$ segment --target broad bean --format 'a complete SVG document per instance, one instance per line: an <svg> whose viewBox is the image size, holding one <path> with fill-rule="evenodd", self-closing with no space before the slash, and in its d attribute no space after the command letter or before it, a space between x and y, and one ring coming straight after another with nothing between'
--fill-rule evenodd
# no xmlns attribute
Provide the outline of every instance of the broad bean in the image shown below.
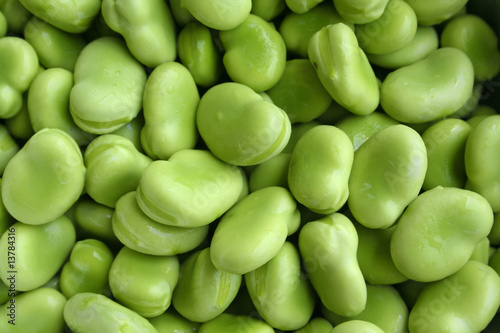
<svg viewBox="0 0 500 333"><path fill-rule="evenodd" d="M74 83L73 78L73 73L67 69L57 67L44 70L33 79L27 94L27 106L29 119L34 131L37 132L45 128L55 128L60 129L70 134L75 140L79 146L87 145L96 136L84 131L75 124L69 110L69 101L70 93Z"/></svg>
<svg viewBox="0 0 500 333"><path fill-rule="evenodd" d="M198 131L209 149L216 157L228 163L241 166L254 165L259 164L277 155L284 149L290 137L291 123L286 113L281 109L261 96L249 87L239 83L230 82L218 84L212 87L205 93L201 99L197 110L196 119Z"/></svg>
<svg viewBox="0 0 500 333"><path fill-rule="evenodd" d="M408 123L421 123L433 121L450 115L457 111L464 106L473 93L474 73L472 62L464 52L456 48L448 47L442 47L430 53L426 58L407 66L401 67L389 73L382 83L380 104L387 114L398 121Z"/></svg>
<svg viewBox="0 0 500 333"><path fill-rule="evenodd" d="M61 271L59 285L61 291L66 298L69 298L76 294L84 292L91 292L102 293L106 288L108 284L108 273L114 258L113 254L106 244L100 241L93 239L85 239L75 243L71 252L68 262L64 264Z"/></svg>
<svg viewBox="0 0 500 333"><path fill-rule="evenodd" d="M409 330L416 333L423 332L429 333L453 331L458 333L463 332L481 332L493 318L500 305L500 277L492 267L476 261L469 261L460 270L444 279L431 283L423 289L409 315Z"/></svg>
<svg viewBox="0 0 500 333"><path fill-rule="evenodd" d="M233 29L219 32L219 36L225 51L223 58L223 64L228 74L233 81L244 84L257 92L265 91L271 88L278 82L284 71L286 63L286 46L284 40L273 25L256 15L250 14L242 23Z"/></svg>
<svg viewBox="0 0 500 333"><path fill-rule="evenodd" d="M135 190L122 196L117 202L115 211L112 216L112 226L114 235L126 246L135 251L151 255L170 256L188 252L194 249L203 242L208 233L208 225L193 228L179 227L167 225L155 221L143 213L138 204Z"/></svg>
<svg viewBox="0 0 500 333"><path fill-rule="evenodd" d="M236 296L242 281L242 276L239 274L235 274L219 270L212 262L210 255L211 249L206 247L205 249L194 252L182 263L180 270L180 278L178 284L173 293L173 306L181 315L189 320L196 322L206 322L215 318L223 313Z"/></svg>
<svg viewBox="0 0 500 333"><path fill-rule="evenodd" d="M65 69L72 72L79 54L86 44L83 36L79 35L71 34L65 31L61 30L34 16L27 23L24 29L24 37L34 48L39 58L40 63L46 68L51 68L55 67Z"/></svg>
<svg viewBox="0 0 500 333"><path fill-rule="evenodd" d="M349 26L343 23L335 23L327 26L315 33L309 40L308 51L309 58L316 70L319 78L325 88L336 102L355 114L364 115L371 113L378 107L380 97L378 81L364 51L360 48L355 34Z"/></svg>
<svg viewBox="0 0 500 333"><path fill-rule="evenodd" d="M244 274L259 268L273 258L278 253L285 242L287 236L293 234L299 228L300 216L296 203L289 191L281 187L267 187L251 193L236 204L222 217L215 230L211 240L210 255L213 265L222 271L237 274Z"/></svg>
<svg viewBox="0 0 500 333"><path fill-rule="evenodd" d="M63 215L78 199L84 190L85 176L86 170L81 152L74 139L63 130L46 128L34 134L15 156L10 160L4 171L2 185L2 196L3 202L9 213L19 221L29 224L43 224L51 221Z"/></svg>
<svg viewBox="0 0 500 333"><path fill-rule="evenodd" d="M2 307L1 313L3 320L0 321L0 328L1 332L17 333L34 332L32 333L55 332L63 332L65 324L63 316L63 310L66 303L66 299L59 291L49 288L37 288L37 289L20 294L12 298L5 304Z"/></svg>
<svg viewBox="0 0 500 333"><path fill-rule="evenodd" d="M323 304L327 309L342 316L351 317L360 314L366 306L367 296L367 287L358 263L356 255L358 244L358 238L356 230L349 218L340 213L335 213L317 220L306 223L302 228L299 235L299 249L305 265L305 269L309 276L312 284Z"/></svg>
<svg viewBox="0 0 500 333"><path fill-rule="evenodd" d="M69 328L75 333L106 332L118 332L123 329L129 330L131 332L157 333L157 331L149 321L134 311L127 308L107 297L103 295L94 293L79 293L68 299L64 307L64 319Z"/></svg>
<svg viewBox="0 0 500 333"><path fill-rule="evenodd" d="M67 32L76 34L81 33L87 30L96 16L97 16L101 8L101 1L97 0L86 0L74 2L70 2L62 0L50 1L49 2L41 0L19 0L20 3L30 12L34 15L60 29Z"/></svg>
<svg viewBox="0 0 500 333"><path fill-rule="evenodd" d="M177 54L176 37L176 28L175 23L168 6L163 0L102 0L101 12L104 19L109 27L123 36L131 53L143 64L149 67L154 68L165 62L175 60Z"/></svg>
<svg viewBox="0 0 500 333"><path fill-rule="evenodd" d="M21 222L17 222L12 225L5 231L0 239L0 252L4 254L15 253L15 255L0 261L0 278L6 285L10 285L13 279L14 289L20 291L28 291L33 290L42 286L50 280L60 269L66 260L71 251L76 239L76 234L75 229L71 221L66 216L61 216L53 221L42 225L29 225ZM16 273L13 276L12 270L12 266L13 260Z"/></svg>
<svg viewBox="0 0 500 333"><path fill-rule="evenodd" d="M88 195L96 201L109 207L114 208L119 198L125 194L136 189L139 184L143 171L153 161L149 157L137 151L132 142L126 138L122 136L111 134L105 134L94 139L87 147L84 154L84 159L87 169L85 181L85 189Z"/></svg>
<svg viewBox="0 0 500 333"><path fill-rule="evenodd" d="M279 252L268 262L255 270L245 274L245 278L246 286L254 304L259 313L268 324L275 328L288 331L298 329L307 324L312 315L315 305L315 296L308 280L303 279L301 271L299 252L291 242L285 242Z"/></svg>
<svg viewBox="0 0 500 333"><path fill-rule="evenodd" d="M409 278L417 281L428 282L440 280L455 273L466 264L478 243L489 234L493 223L493 213L490 205L486 199L477 193L465 189L436 187L421 194L410 203L400 218L391 240L391 255L396 266L400 272Z"/></svg>
<svg viewBox="0 0 500 333"><path fill-rule="evenodd" d="M266 92L274 104L286 112L291 123L304 122L308 122L314 120L326 111L332 101L332 99L319 80L314 68L308 59L294 59L287 61L284 72L277 84Z"/></svg>
<svg viewBox="0 0 500 333"><path fill-rule="evenodd" d="M176 62L167 62L156 67L152 72L147 80L144 91L143 110L145 123L141 131L141 143L146 153L153 159L168 159L176 152L183 149L193 149L198 141L198 135L196 127L196 112L200 99L195 81L189 70L181 64Z"/></svg>
<svg viewBox="0 0 500 333"><path fill-rule="evenodd" d="M497 165L500 141L500 134L497 129L500 119L500 115L493 115L485 118L476 125L471 131L467 140L465 148L465 170L467 177L467 182L466 187L478 193L488 200L495 213L500 211L500 170L495 166Z"/></svg>
<svg viewBox="0 0 500 333"><path fill-rule="evenodd" d="M207 27L218 30L228 30L233 29L242 24L249 15L252 7L252 0L209 0L201 2L197 0L180 0L181 6L187 9L192 16Z"/></svg>
<svg viewBox="0 0 500 333"><path fill-rule="evenodd" d="M120 303L130 309L147 318L158 316L166 311L171 303L172 296L179 279L179 262L177 256L154 256L137 252L124 246L118 253L114 259L109 270L109 285L114 298Z"/></svg>
<svg viewBox="0 0 500 333"><path fill-rule="evenodd" d="M427 168L427 157L425 145L420 135L416 131L405 125L399 124L387 127L372 136L356 150L349 180L349 196L347 201L350 210L355 219L364 226L371 228L387 228L394 224L406 207L419 193L423 183Z"/></svg>
<svg viewBox="0 0 500 333"><path fill-rule="evenodd" d="M319 125L306 132L298 141L291 155L288 174L288 182L290 190L296 200L314 212L325 214L330 214L339 210L347 201L349 194L348 182L353 162L354 150L351 142L346 134L335 126L327 125Z"/></svg>
<svg viewBox="0 0 500 333"><path fill-rule="evenodd" d="M39 68L38 61L38 55L32 46L25 40L21 38L12 36L0 37L0 89L2 100L0 107L0 118L11 118L20 112L23 104L23 98L22 94L27 91L31 83L35 77Z"/></svg>
<svg viewBox="0 0 500 333"><path fill-rule="evenodd" d="M208 151L189 149L174 153L168 161L164 160L156 160L149 164L142 173L137 190L137 200L140 208L147 216L160 223L173 226L190 228L207 225L217 219L238 201L240 195L245 189L243 176L241 172L236 166L225 163L217 158Z"/></svg>
<svg viewBox="0 0 500 333"><path fill-rule="evenodd" d="M74 84L70 93L70 110L76 124L85 131L96 134L102 134L109 133L123 126L136 117L142 107L142 97L146 80L146 73L142 65L132 55L122 40L116 37L101 37L86 45L77 58L74 71Z"/></svg>

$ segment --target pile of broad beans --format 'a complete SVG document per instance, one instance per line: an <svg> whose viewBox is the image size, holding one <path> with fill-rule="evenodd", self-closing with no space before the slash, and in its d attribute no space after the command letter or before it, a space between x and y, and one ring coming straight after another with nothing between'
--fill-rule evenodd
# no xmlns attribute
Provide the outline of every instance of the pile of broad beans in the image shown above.
<svg viewBox="0 0 500 333"><path fill-rule="evenodd" d="M500 301L500 135L500 117L494 103L499 88L500 54L492 17L500 10L497 2L425 0L0 0L0 305L0 332L72 332L333 333L451 332L458 333L497 332ZM483 6L482 16L473 10Z"/></svg>

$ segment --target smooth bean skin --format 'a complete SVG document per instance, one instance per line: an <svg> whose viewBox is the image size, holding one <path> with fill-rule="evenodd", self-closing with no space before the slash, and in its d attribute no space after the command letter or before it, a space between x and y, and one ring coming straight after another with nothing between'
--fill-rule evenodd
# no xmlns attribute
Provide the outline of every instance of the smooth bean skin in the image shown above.
<svg viewBox="0 0 500 333"><path fill-rule="evenodd" d="M353 162L354 152L352 144L348 136L341 130L334 126L328 125L320 125L311 129L300 138L292 152L290 160L288 175L288 182L290 190L296 200L311 210L321 214L330 214L340 209L347 201L349 194L348 182Z"/></svg>
<svg viewBox="0 0 500 333"><path fill-rule="evenodd" d="M300 0L285 0L287 7L293 12L298 14L302 14L307 12L314 8L319 4L325 0L304 0L306 1Z"/></svg>
<svg viewBox="0 0 500 333"><path fill-rule="evenodd" d="M83 292L91 292L100 293L107 288L108 280L108 273L114 258L113 254L106 244L100 241L93 239L85 239L75 243L72 250L68 261L61 270L59 286L62 293L68 299L74 295Z"/></svg>
<svg viewBox="0 0 500 333"><path fill-rule="evenodd" d="M365 227L374 228L387 228L394 224L408 204L417 197L422 186L427 168L427 156L424 142L417 132L406 125L399 124L387 127L372 136L356 150L349 180L349 197L347 201L351 212L355 219Z"/></svg>
<svg viewBox="0 0 500 333"><path fill-rule="evenodd" d="M349 218L340 213L335 213L307 223L302 228L299 235L299 250L311 282L322 303L328 310L343 316L355 316L361 313L366 306L367 294L366 284L359 266L356 255L358 244L358 238L356 230Z"/></svg>
<svg viewBox="0 0 500 333"><path fill-rule="evenodd" d="M255 306L260 314L268 324L275 328L287 331L299 329L307 324L312 315L315 305L315 295L309 281L303 279L301 275L300 260L299 252L291 242L285 242L277 255L264 265L244 275L247 289Z"/></svg>
<svg viewBox="0 0 500 333"><path fill-rule="evenodd" d="M494 317L500 304L500 277L491 267L476 261L469 261L464 267L454 274L442 280L431 283L425 287L419 296L415 305L409 315L409 330L416 333L423 332L433 333L438 332L481 332Z"/></svg>
<svg viewBox="0 0 500 333"><path fill-rule="evenodd" d="M373 54L385 54L397 51L409 44L414 37L417 29L417 18L413 9L403 0L389 0L383 14L376 20L366 24L356 26L356 33L360 46L365 52Z"/></svg>
<svg viewBox="0 0 500 333"><path fill-rule="evenodd" d="M321 317L317 317L312 319L311 319L309 323L300 329L295 331L295 333L330 333L333 327L331 323L327 320Z"/></svg>
<svg viewBox="0 0 500 333"><path fill-rule="evenodd" d="M123 0L117 1L107 0L103 0L101 8L102 16L109 27L123 36L130 51L141 63L151 68L153 68L165 62L175 60L177 52L176 41L176 28L175 23L169 8L164 0Z"/></svg>
<svg viewBox="0 0 500 333"><path fill-rule="evenodd" d="M252 7L252 0L211 0L202 2L195 0L181 0L181 5L185 8L201 23L210 28L223 31L235 28L244 22L249 15Z"/></svg>
<svg viewBox="0 0 500 333"><path fill-rule="evenodd" d="M352 142L355 151L367 140L373 135L377 133L381 130L392 125L396 125L399 123L381 112L374 112L365 116L351 115L343 118L334 124L344 132L345 132Z"/></svg>
<svg viewBox="0 0 500 333"><path fill-rule="evenodd" d="M37 75L32 82L28 91L27 104L30 121L34 131L37 132L45 128L56 128L67 132L73 137L79 146L88 144L95 136L82 130L75 124L69 110L69 100L70 92L73 86L73 73L69 70L57 67L47 69Z"/></svg>
<svg viewBox="0 0 500 333"><path fill-rule="evenodd" d="M164 313L158 316L149 319L150 323L161 333L190 333L197 332L202 323L191 322L177 313L169 309Z"/></svg>
<svg viewBox="0 0 500 333"><path fill-rule="evenodd" d="M308 47L308 53L310 61L316 69L319 78L325 88L334 100L354 114L365 115L373 112L378 107L380 94L378 81L364 52L359 46L355 33L350 27L342 23L335 23L327 26L316 32L310 39Z"/></svg>
<svg viewBox="0 0 500 333"><path fill-rule="evenodd" d="M300 223L300 213L297 208L295 201L289 191L281 187L267 187L251 193L236 204L224 215L215 229L210 248L210 256L215 267L222 271L237 274L244 274L259 268L273 258L280 250L286 240L287 236L297 231Z"/></svg>
<svg viewBox="0 0 500 333"><path fill-rule="evenodd" d="M400 272L409 278L417 281L428 282L442 279L458 271L468 261L476 246L481 240L489 234L493 223L493 213L489 204L483 197L472 191L456 188L450 188L436 187L421 194L412 202L408 206L399 220L391 240L391 255L396 266Z"/></svg>
<svg viewBox="0 0 500 333"><path fill-rule="evenodd" d="M112 218L114 211L114 209L96 202L92 199L87 197L82 197L74 206L74 216L75 226L77 229L79 234L86 238L95 238L109 245L115 245L120 244L112 229Z"/></svg>
<svg viewBox="0 0 500 333"><path fill-rule="evenodd" d="M16 155L10 160L4 171L2 185L2 198L5 206L11 215L19 221L29 224L43 224L51 221L62 215L77 201L83 191L86 171L80 150L73 138L67 133L57 129L43 129L32 136Z"/></svg>
<svg viewBox="0 0 500 333"><path fill-rule="evenodd" d="M76 333L107 332L118 332L123 329L129 330L131 332L157 333L158 332L149 321L135 312L123 306L107 297L100 294L92 293L79 293L68 299L64 308L64 318L66 323L71 330Z"/></svg>
<svg viewBox="0 0 500 333"><path fill-rule="evenodd" d="M212 222L228 210L238 199L243 190L244 185L242 173L236 166L222 162L208 151L186 149L175 153L168 161L158 160L153 162L143 171L137 191L137 200L142 211L151 218L160 223L173 226L190 228L203 226Z"/></svg>
<svg viewBox="0 0 500 333"><path fill-rule="evenodd" d="M265 91L273 87L280 79L284 71L286 63L286 46L282 37L272 24L255 15L251 14L242 23L235 28L230 30L220 32L219 35L222 45L225 50L223 57L223 63L227 73L233 81L244 84L257 92Z"/></svg>
<svg viewBox="0 0 500 333"><path fill-rule="evenodd" d="M456 16L448 22L442 32L440 40L442 47L455 47L465 52L470 59L473 65L475 78L480 81L490 80L500 72L500 53L498 50L498 39L493 29L485 20L478 16L470 14Z"/></svg>
<svg viewBox="0 0 500 333"><path fill-rule="evenodd" d="M465 165L464 161L465 147L468 137L471 131L471 127L465 120L448 118L440 121L432 125L423 132L422 137L426 146L428 162L428 167L422 187L425 191L438 186L464 188L466 181Z"/></svg>
<svg viewBox="0 0 500 333"><path fill-rule="evenodd" d="M147 80L144 91L143 112L145 120L145 125L141 132L141 141L145 151L151 158L167 160L174 153L180 150L194 148L198 139L196 128L196 112L200 99L195 81L188 68L177 62L167 62L156 67Z"/></svg>
<svg viewBox="0 0 500 333"><path fill-rule="evenodd" d="M359 241L357 257L360 268L366 281L374 285L392 285L406 281L408 278L398 271L393 262L390 251L390 241L395 230L395 226L384 229L378 229L366 228L358 223L354 223L358 236Z"/></svg>
<svg viewBox="0 0 500 333"><path fill-rule="evenodd" d="M0 174L2 174L10 160L15 156L20 149L19 145L10 134L6 126L0 124Z"/></svg>
<svg viewBox="0 0 500 333"><path fill-rule="evenodd" d="M38 70L38 55L32 46L25 40L19 37L8 36L0 38L0 95L2 99L2 103L0 106L0 118L11 118L21 111L23 103L22 93L27 91Z"/></svg>
<svg viewBox="0 0 500 333"><path fill-rule="evenodd" d="M196 120L199 133L209 149L216 157L228 163L240 166L257 165L279 154L287 144L291 134L291 124L286 112L267 100L247 86L233 82L226 82L212 87L201 98L197 111Z"/></svg>
<svg viewBox="0 0 500 333"><path fill-rule="evenodd" d="M112 217L112 226L114 233L123 244L133 250L146 254L164 256L170 256L185 253L196 248L206 237L208 233L208 225L195 228L183 228L162 224L153 220L143 213L138 204L135 190L122 196L118 201Z"/></svg>
<svg viewBox="0 0 500 333"><path fill-rule="evenodd" d="M249 176L249 187L250 193L260 189L271 186L280 186L288 189L288 173L291 154L289 153L282 153L256 166L251 172Z"/></svg>
<svg viewBox="0 0 500 333"><path fill-rule="evenodd" d="M292 12L287 13L279 27L279 31L282 36L286 46L287 52L298 55L300 58L307 59L308 57L308 45L310 37L316 32L327 25L341 22L349 26L354 32L354 24L345 21L337 12L332 3L327 2L323 2L304 13L300 14Z"/></svg>
<svg viewBox="0 0 500 333"><path fill-rule="evenodd" d="M67 299L57 290L49 288L37 288L37 289L18 295L10 300L2 306L1 314L3 319L0 323L0 328L1 332L18 333L32 332L35 333L54 333L63 331L65 325L63 315L63 310ZM14 307L14 313L13 315L9 306Z"/></svg>
<svg viewBox="0 0 500 333"><path fill-rule="evenodd" d="M101 2L98 0L86 0L75 2L69 2L60 0L49 2L41 0L19 0L24 7L34 15L54 26L64 31L75 34L84 32L91 26L92 22L99 12L101 8Z"/></svg>
<svg viewBox="0 0 500 333"><path fill-rule="evenodd" d="M365 24L373 21L379 18L383 13L386 7L389 0L378 0L374 1L362 0L334 0L333 2L337 10L342 17L346 20L355 24Z"/></svg>
<svg viewBox="0 0 500 333"><path fill-rule="evenodd" d="M399 68L387 75L381 86L381 106L388 115L401 122L410 123L421 123L433 121L450 115L459 110L468 100L472 96L474 80L474 70L471 62L465 53L455 48L447 47L441 47L431 53L424 59L410 65Z"/></svg>
<svg viewBox="0 0 500 333"><path fill-rule="evenodd" d="M85 189L89 196L97 202L112 208L116 207L116 203L121 196L136 189L139 184L143 170L153 161L149 157L137 151L132 142L126 138L122 136L111 134L104 134L93 140L86 149L84 155L84 159L87 170L85 182Z"/></svg>
<svg viewBox="0 0 500 333"><path fill-rule="evenodd" d="M179 58L182 64L188 69L197 85L204 87L210 87L216 84L219 80L223 72L222 55L213 39L209 28L196 21L186 24L179 34L177 39L177 43Z"/></svg>
<svg viewBox="0 0 500 333"><path fill-rule="evenodd" d="M436 25L450 18L456 14L464 8L468 1L466 0L449 1L443 0L436 1L430 0L407 0L407 2L414 10L417 16L419 24L425 26Z"/></svg>
<svg viewBox="0 0 500 333"><path fill-rule="evenodd" d="M402 48L393 52L382 54L376 54L366 53L367 57L372 64L389 69L396 69L401 67L410 65L427 57L430 53L438 48L439 44L439 37L434 27L430 26L418 26L412 40Z"/></svg>
<svg viewBox="0 0 500 333"><path fill-rule="evenodd" d="M263 321L257 319L250 316L235 315L224 313L215 318L202 324L199 329L198 333L231 333L235 332L244 333L272 333L276 331L269 325Z"/></svg>
<svg viewBox="0 0 500 333"><path fill-rule="evenodd" d="M236 296L242 281L242 276L238 274L234 274L222 271L215 267L210 258L210 249L206 248L192 254L182 263L179 282L173 294L173 305L178 313L187 319L196 322L206 322L215 318L223 313Z"/></svg>
<svg viewBox="0 0 500 333"><path fill-rule="evenodd" d="M109 270L109 283L111 291L117 301L131 310L135 311L142 316L148 318L157 316L165 312L171 304L172 295L179 279L179 259L175 256L153 256L137 252L124 246L118 253L113 261Z"/></svg>
<svg viewBox="0 0 500 333"><path fill-rule="evenodd" d="M70 111L76 124L85 131L96 134L102 134L109 133L123 126L137 116L142 107L142 97L146 79L146 73L141 63L133 57L122 40L116 37L101 37L87 44L81 52L76 62L74 72L74 84L70 94Z"/></svg>
<svg viewBox="0 0 500 333"><path fill-rule="evenodd" d="M270 21L277 17L284 11L286 7L286 0L252 0L252 5L251 14L259 16L265 20Z"/></svg>
<svg viewBox="0 0 500 333"><path fill-rule="evenodd" d="M292 124L299 122L308 122L315 119L325 112L332 101L331 97L322 84L318 77L314 68L308 59L294 59L287 61L284 72L277 84L266 92L274 104L286 112Z"/></svg>
<svg viewBox="0 0 500 333"><path fill-rule="evenodd" d="M404 301L396 289L392 286L371 285L367 283L367 301L365 309L359 315L352 317L342 317L323 308L324 317L331 321L335 326L353 320L360 320L372 323L379 327L385 333L407 332L409 311Z"/></svg>
<svg viewBox="0 0 500 333"><path fill-rule="evenodd" d="M17 273L15 276L15 289L19 291L29 291L40 287L49 281L60 269L71 251L76 239L75 229L71 221L67 217L63 216L51 222L41 225L30 225L19 222L15 223L4 232L0 240L0 251L7 257L9 247L9 243L15 236L15 269ZM12 270L7 261L7 260L0 261L0 278L6 285L10 285L9 278L12 276L8 272Z"/></svg>
<svg viewBox="0 0 500 333"><path fill-rule="evenodd" d="M465 150L465 169L467 177L467 181L466 188L470 189L480 194L489 201L492 207L494 212L500 212L500 171L497 166L499 160L500 134L497 127L500 123L500 115L493 115L485 118L472 129L467 140Z"/></svg>
<svg viewBox="0 0 500 333"><path fill-rule="evenodd" d="M37 53L40 63L46 68L51 68L56 67L65 69L69 71L73 71L76 60L79 54L86 44L82 35L75 35L59 29L44 21L34 16L29 20L24 29L24 37L33 47Z"/></svg>
<svg viewBox="0 0 500 333"><path fill-rule="evenodd" d="M334 327L329 333L348 333L352 332L367 333L380 333L385 332L376 325L366 321L358 320L351 320Z"/></svg>

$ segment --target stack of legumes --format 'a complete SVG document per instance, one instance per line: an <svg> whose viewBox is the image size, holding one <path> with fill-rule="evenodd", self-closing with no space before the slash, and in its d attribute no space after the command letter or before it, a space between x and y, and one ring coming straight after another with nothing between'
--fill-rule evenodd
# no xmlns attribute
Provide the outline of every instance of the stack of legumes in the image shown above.
<svg viewBox="0 0 500 333"><path fill-rule="evenodd" d="M0 331L58 333L170 332L237 333L297 332L332 333L452 332L457 333L499 332L500 280L500 120L498 109L500 58L497 37L500 8L497 1L431 0L0 0L0 233Z"/></svg>

